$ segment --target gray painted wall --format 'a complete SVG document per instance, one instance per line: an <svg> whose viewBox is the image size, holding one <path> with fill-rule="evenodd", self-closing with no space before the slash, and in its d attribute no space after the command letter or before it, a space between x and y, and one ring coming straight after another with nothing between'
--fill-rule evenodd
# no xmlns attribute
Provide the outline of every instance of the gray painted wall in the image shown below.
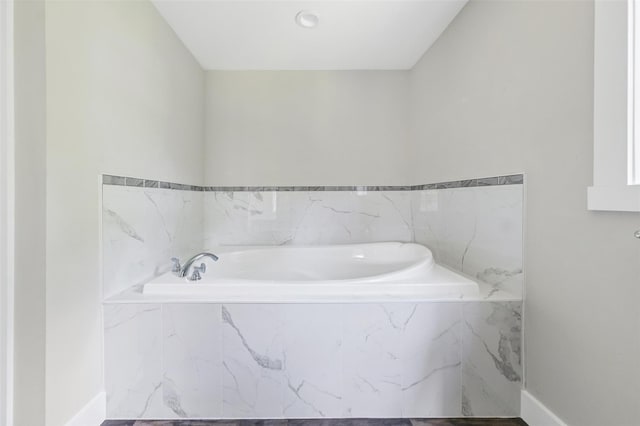
<svg viewBox="0 0 640 426"><path fill-rule="evenodd" d="M640 368L640 333L640 243L631 235L640 225L640 214L591 212L586 210L586 188L592 183L593 153L593 3L588 1L536 1L516 2L472 0L411 72L412 132L415 181L424 182L521 172L527 173L525 260L526 288L525 317L525 388L570 425L636 425L640 414Z"/></svg>
<svg viewBox="0 0 640 426"><path fill-rule="evenodd" d="M409 73L405 71L208 71L206 75L206 109L205 180L207 185L251 186L278 185L402 185L409 183L410 173L407 168L408 122L408 87Z"/></svg>
<svg viewBox="0 0 640 426"><path fill-rule="evenodd" d="M46 2L47 76L47 199L46 342L46 425L58 425L65 423L103 389L100 266L100 172L200 184L203 178L203 162L199 155L204 139L204 72L150 2L119 1L75 2Z"/></svg>
<svg viewBox="0 0 640 426"><path fill-rule="evenodd" d="M45 32L44 28L45 14L45 4L41 1L20 0L14 3L14 42L15 60L14 64L15 128L15 227L14 338L14 425L40 425L45 423L45 274L46 257L45 253L46 195L46 137Z"/></svg>

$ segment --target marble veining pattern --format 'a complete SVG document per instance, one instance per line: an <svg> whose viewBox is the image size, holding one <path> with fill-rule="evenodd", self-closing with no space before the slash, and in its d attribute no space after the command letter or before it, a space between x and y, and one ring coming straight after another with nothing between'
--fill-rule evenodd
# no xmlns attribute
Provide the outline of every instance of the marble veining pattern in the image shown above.
<svg viewBox="0 0 640 426"><path fill-rule="evenodd" d="M479 188L464 188L431 190L414 193L412 208L413 225L415 232L415 241L429 247L434 254L436 261L492 286L489 296L499 292L507 292L521 298L523 282L523 254L522 250L523 210L523 185L495 186Z"/></svg>
<svg viewBox="0 0 640 426"><path fill-rule="evenodd" d="M176 416L186 418L219 418L222 412L222 347L220 315L221 304L168 304L162 306L163 342L163 402Z"/></svg>
<svg viewBox="0 0 640 426"><path fill-rule="evenodd" d="M283 378L284 351L282 338L283 322L277 305L226 305L222 307L221 317L223 324L222 334L223 348L223 418L281 417L284 397L285 385Z"/></svg>
<svg viewBox="0 0 640 426"><path fill-rule="evenodd" d="M343 335L342 331L343 315L343 305L313 305L291 304L278 306L283 316L285 326L283 336L284 360L284 379L286 384L282 416L288 418L336 417L340 416L343 399L342 384L341 380L343 368Z"/></svg>
<svg viewBox="0 0 640 426"><path fill-rule="evenodd" d="M363 417L498 416L518 414L521 377L520 342L520 302L345 304L133 304L105 306L105 360L109 418L354 418Z"/></svg>
<svg viewBox="0 0 640 426"><path fill-rule="evenodd" d="M402 417L461 416L460 374L462 341L461 336L461 305L456 303L449 304L418 304L414 313L406 323L403 339L402 402Z"/></svg>
<svg viewBox="0 0 640 426"><path fill-rule="evenodd" d="M463 303L463 355L462 380L463 414L467 416L515 416L520 414L520 392L522 380L521 323L521 302L505 302L501 303Z"/></svg>
<svg viewBox="0 0 640 426"><path fill-rule="evenodd" d="M149 189L134 187L103 185L102 211L103 293L106 298L134 285L142 283L168 270L171 264L169 259L174 256L185 258L202 249L203 209L203 194L196 192L181 192L162 189Z"/></svg>
<svg viewBox="0 0 640 426"><path fill-rule="evenodd" d="M411 192L262 192L214 192L205 194L205 246L210 247L221 245L300 245L352 243L378 241L410 241L414 238L411 222Z"/></svg>
<svg viewBox="0 0 640 426"><path fill-rule="evenodd" d="M168 413L163 403L162 396L162 341L161 330L162 326L161 305L104 305L105 370L105 382L107 397L107 411L115 414L114 418L138 418L165 417Z"/></svg>

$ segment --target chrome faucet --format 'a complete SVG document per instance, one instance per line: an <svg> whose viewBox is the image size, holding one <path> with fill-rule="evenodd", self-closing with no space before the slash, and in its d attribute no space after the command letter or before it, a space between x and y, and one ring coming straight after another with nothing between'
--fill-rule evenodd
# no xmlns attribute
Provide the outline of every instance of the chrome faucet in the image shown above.
<svg viewBox="0 0 640 426"><path fill-rule="evenodd" d="M214 261L218 261L218 256L211 253L203 252L192 257L185 262L184 266L181 267L178 258L173 258L171 259L174 264L172 271L179 277L186 277L192 265L197 261L203 258L208 257ZM196 272L193 276L193 280L197 280L200 276L200 272L204 273L206 269L205 265L201 263L201 266L194 268L197 268Z"/></svg>

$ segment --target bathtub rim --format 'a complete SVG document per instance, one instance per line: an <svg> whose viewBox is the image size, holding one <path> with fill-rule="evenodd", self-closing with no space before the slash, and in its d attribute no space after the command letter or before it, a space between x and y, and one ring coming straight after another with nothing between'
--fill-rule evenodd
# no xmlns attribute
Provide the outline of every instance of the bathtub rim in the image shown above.
<svg viewBox="0 0 640 426"><path fill-rule="evenodd" d="M147 294L142 293L143 284L134 285L119 293L103 300L103 305L120 304L196 304L200 303L223 304L305 304L309 305L318 304L348 304L411 303L449 303L454 302L461 303L482 301L487 302L524 301L522 296L505 290L495 291L494 286L474 279L449 267L436 263L433 268L460 275L478 284L479 291L477 295L472 297L439 297L421 298L417 297L393 298L386 297L363 299L330 298L307 300L233 300L229 299L221 300L208 300L203 298L193 297L164 296Z"/></svg>

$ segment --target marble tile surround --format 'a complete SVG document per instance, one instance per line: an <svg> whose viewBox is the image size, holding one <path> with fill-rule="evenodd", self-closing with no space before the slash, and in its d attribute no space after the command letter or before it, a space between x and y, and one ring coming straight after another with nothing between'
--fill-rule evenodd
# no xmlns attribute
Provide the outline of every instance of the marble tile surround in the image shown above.
<svg viewBox="0 0 640 426"><path fill-rule="evenodd" d="M205 192L205 247L224 245L285 245L341 244L380 241L413 241L411 202L413 191L338 191L286 192L273 191L269 192Z"/></svg>
<svg viewBox="0 0 640 426"><path fill-rule="evenodd" d="M490 295L504 293L521 298L523 282L522 228L523 188L520 175L425 185L389 190L343 190L247 191L209 191L210 187L199 187L139 179L105 176L103 188L103 286L105 298L148 280L168 270L171 256L184 258L195 252L223 245L285 245L341 244L381 241L413 241L429 246L438 262L491 285ZM164 190L159 184L173 188ZM441 189L426 189L435 186Z"/></svg>
<svg viewBox="0 0 640 426"><path fill-rule="evenodd" d="M456 303L317 305L123 304L105 305L105 363L109 418L258 418L492 416L518 416L521 378L521 302L466 302ZM522 296L522 186L517 178L503 177L438 184L432 186L351 191L346 189L293 191L219 191L131 178L103 185L103 277L105 298L168 270L170 256L183 257L215 245L332 244L391 240L420 242L431 248L438 262L492 285L492 292Z"/></svg>
<svg viewBox="0 0 640 426"><path fill-rule="evenodd" d="M521 302L451 302L447 303L347 304L125 304L105 305L105 373L107 389L107 416L112 419L151 418L310 418L504 416L518 415L521 368L520 336Z"/></svg>
<svg viewBox="0 0 640 426"><path fill-rule="evenodd" d="M517 297L521 297L524 279L523 270L523 185L498 185L496 186L415 191L412 205L412 222L415 241L430 248L437 262L492 286L491 295L505 291Z"/></svg>
<svg viewBox="0 0 640 426"><path fill-rule="evenodd" d="M102 185L102 247L103 297L107 298L132 286L143 283L170 269L170 257L186 257L203 249L203 192L177 191L167 189Z"/></svg>

